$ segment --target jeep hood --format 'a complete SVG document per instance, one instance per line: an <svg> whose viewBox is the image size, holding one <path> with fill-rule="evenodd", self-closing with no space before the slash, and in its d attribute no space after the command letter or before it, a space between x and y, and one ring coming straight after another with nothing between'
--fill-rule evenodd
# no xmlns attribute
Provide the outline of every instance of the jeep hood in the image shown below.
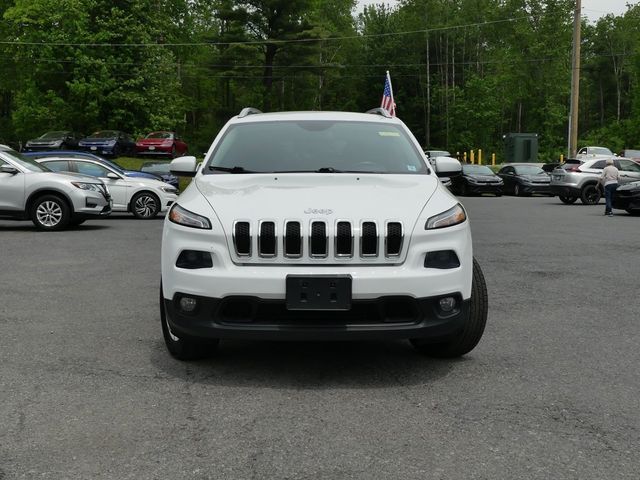
<svg viewBox="0 0 640 480"><path fill-rule="evenodd" d="M438 186L439 179L431 175L408 175L296 173L292 174L224 174L200 175L195 178L196 186L214 210L225 229L230 227L235 220L250 220L267 219L279 222L286 220L325 220L330 223L342 219L357 222L364 220L383 221L387 220L402 221L407 228L412 228L425 205Z"/></svg>

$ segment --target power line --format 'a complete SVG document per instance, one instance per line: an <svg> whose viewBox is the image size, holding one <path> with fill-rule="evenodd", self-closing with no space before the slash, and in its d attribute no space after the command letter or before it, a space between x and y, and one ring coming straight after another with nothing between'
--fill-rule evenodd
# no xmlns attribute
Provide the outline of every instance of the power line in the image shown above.
<svg viewBox="0 0 640 480"><path fill-rule="evenodd" d="M512 22L524 19L530 18L530 16L522 16L505 19L473 23L469 24L408 31L380 33L378 34L365 34L335 37L294 39L288 40L273 39L225 42L194 42L172 43L92 43L48 42L0 41L0 45L25 46L57 46L80 47L161 47L179 47L230 46L253 45L277 44L303 43L333 41L339 41L357 39L377 38L393 36L409 35L467 28L474 27L480 27L502 23Z"/></svg>

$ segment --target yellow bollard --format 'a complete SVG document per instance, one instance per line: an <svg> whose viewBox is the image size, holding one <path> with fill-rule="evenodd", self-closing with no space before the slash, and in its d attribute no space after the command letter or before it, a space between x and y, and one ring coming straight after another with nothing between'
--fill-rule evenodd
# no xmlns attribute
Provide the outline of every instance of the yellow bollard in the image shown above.
<svg viewBox="0 0 640 480"><path fill-rule="evenodd" d="M482 151L480 148L478 151L478 165L482 165Z"/></svg>
<svg viewBox="0 0 640 480"><path fill-rule="evenodd" d="M472 150L470 152L470 163L473 164L475 163L475 152L476 151Z"/></svg>
<svg viewBox="0 0 640 480"><path fill-rule="evenodd" d="M467 163L467 152L465 152L467 151L463 152L463 155L464 163Z"/></svg>
<svg viewBox="0 0 640 480"><path fill-rule="evenodd" d="M492 153L492 166L495 166L496 154L494 153Z"/></svg>
<svg viewBox="0 0 640 480"><path fill-rule="evenodd" d="M562 153L560 156L560 163L563 163L564 161L564 156Z"/></svg>

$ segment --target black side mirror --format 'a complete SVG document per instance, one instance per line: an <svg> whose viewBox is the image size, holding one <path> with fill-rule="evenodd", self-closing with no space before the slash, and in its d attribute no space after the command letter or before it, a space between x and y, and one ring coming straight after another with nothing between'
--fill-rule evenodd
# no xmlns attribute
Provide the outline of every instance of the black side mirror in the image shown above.
<svg viewBox="0 0 640 480"><path fill-rule="evenodd" d="M15 174L19 173L19 170L16 168L10 165L1 165L0 168L0 173L6 173L14 175Z"/></svg>

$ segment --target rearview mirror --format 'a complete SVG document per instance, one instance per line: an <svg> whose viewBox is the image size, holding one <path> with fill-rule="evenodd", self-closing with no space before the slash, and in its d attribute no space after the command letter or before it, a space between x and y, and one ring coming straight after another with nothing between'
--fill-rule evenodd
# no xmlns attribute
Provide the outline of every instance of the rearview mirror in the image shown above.
<svg viewBox="0 0 640 480"><path fill-rule="evenodd" d="M195 176L197 171L196 156L182 156L184 157L179 157L171 161L170 166L170 171L175 175L180 176L191 177Z"/></svg>
<svg viewBox="0 0 640 480"><path fill-rule="evenodd" d="M120 179L120 176L115 173L111 172L107 173L107 178L112 179L116 179L114 180Z"/></svg>
<svg viewBox="0 0 640 480"><path fill-rule="evenodd" d="M456 159L451 157L435 157L433 160L433 166L436 173L438 177L452 177L458 175L462 173L462 166L460 162Z"/></svg>

